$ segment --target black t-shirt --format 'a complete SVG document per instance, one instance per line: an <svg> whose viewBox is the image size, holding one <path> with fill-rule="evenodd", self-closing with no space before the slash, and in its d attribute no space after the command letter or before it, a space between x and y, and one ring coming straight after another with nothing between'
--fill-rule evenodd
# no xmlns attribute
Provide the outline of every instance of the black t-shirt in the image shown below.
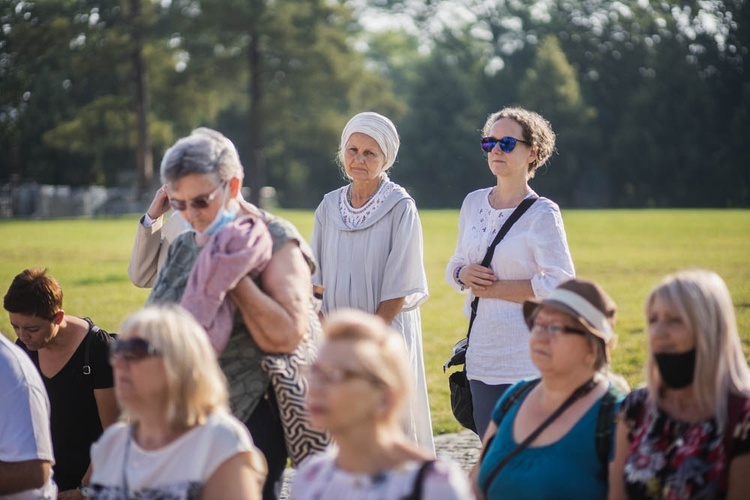
<svg viewBox="0 0 750 500"><path fill-rule="evenodd" d="M54 478L60 491L77 488L89 465L91 444L99 438L103 431L93 390L113 387L113 378L112 369L109 363L109 344L114 339L106 332L96 327L89 318L84 318L90 326L87 334L70 359L60 371L50 379L41 374L50 400L51 410L51 434L55 457ZM20 339L16 342L30 357L39 371L38 352L27 350ZM87 343L89 348L88 359L91 373L85 374Z"/></svg>

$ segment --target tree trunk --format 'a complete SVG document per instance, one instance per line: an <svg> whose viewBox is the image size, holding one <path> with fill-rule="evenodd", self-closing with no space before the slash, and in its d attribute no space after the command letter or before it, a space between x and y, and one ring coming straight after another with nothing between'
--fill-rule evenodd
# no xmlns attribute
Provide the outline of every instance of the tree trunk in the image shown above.
<svg viewBox="0 0 750 500"><path fill-rule="evenodd" d="M253 2L253 9L254 13L250 26L250 40L248 49L249 79L249 117L248 136L250 148L250 159L246 164L247 184L251 189L250 201L254 204L259 205L260 199L260 189L267 184L263 137L262 134L264 123L263 107L262 68L262 49L257 20L262 18L263 0Z"/></svg>
<svg viewBox="0 0 750 500"><path fill-rule="evenodd" d="M133 69L134 106L136 113L136 191L139 198L148 190L152 188L151 184L153 179L153 156L147 118L149 106L146 85L146 71L143 59L143 41L141 0L130 0L130 20L129 24L132 48L131 57Z"/></svg>

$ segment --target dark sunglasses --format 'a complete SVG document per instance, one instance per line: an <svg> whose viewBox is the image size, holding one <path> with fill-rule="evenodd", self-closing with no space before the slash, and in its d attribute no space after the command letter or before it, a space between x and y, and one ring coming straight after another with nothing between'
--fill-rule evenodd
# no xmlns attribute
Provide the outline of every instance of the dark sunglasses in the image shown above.
<svg viewBox="0 0 750 500"><path fill-rule="evenodd" d="M126 340L118 340L110 344L110 348L109 357L111 362L120 359L130 362L133 361L139 361L151 356L160 356L161 354L157 349L146 340L138 337L134 337Z"/></svg>
<svg viewBox="0 0 750 500"><path fill-rule="evenodd" d="M188 204L195 209L203 209L207 208L211 201L215 199L219 192L219 190L225 186L228 183L225 181L217 186L213 191L206 195L199 196L187 201L177 200L170 198L169 203L172 208L178 211L185 211Z"/></svg>
<svg viewBox="0 0 750 500"><path fill-rule="evenodd" d="M493 137L485 137L481 139L481 149L487 153L490 153L494 149L497 144L499 144L501 150L506 153L511 153L515 148L518 142L529 145L529 143L520 139L517 139L513 137L504 137L500 139L497 139Z"/></svg>

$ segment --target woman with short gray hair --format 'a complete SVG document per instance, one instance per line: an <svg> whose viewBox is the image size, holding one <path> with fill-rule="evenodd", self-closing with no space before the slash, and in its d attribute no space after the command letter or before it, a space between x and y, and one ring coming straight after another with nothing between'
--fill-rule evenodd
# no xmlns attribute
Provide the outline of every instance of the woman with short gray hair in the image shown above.
<svg viewBox="0 0 750 500"><path fill-rule="evenodd" d="M434 454L434 447L423 360L421 321L419 306L429 297L423 261L422 228L414 200L403 188L390 180L386 172L394 165L400 143L398 132L390 119L373 112L364 112L353 117L346 125L341 136L338 159L349 182L345 186L326 194L316 211L312 240L313 251L320 266L312 281L322 295L322 311L324 315L338 309L352 308L378 315L403 335L408 349L412 379L416 382L404 416L406 434L427 452Z"/></svg>
<svg viewBox="0 0 750 500"><path fill-rule="evenodd" d="M231 141L217 131L199 127L189 136L179 140L166 153L161 164L161 174L171 207L180 213L192 230L181 234L170 245L166 260L155 281L148 303L175 303L198 297L189 310L198 317L206 316L206 302L199 299L204 290L210 291L219 274L231 274L220 264L211 276L212 286L202 286L191 273L201 265L214 266L216 261L203 253L212 249L223 228L231 229L249 215L256 222L249 231L254 247L246 250L253 264L244 259L234 259L232 263L244 265L247 272L235 276L242 276L225 294L236 307L242 320L230 313L230 327L210 337L221 367L228 379L230 404L233 413L246 424L257 446L264 454L268 463L268 476L264 490L264 498L278 498L287 458L285 442L273 389L260 363L264 353L292 353L311 329L318 328L316 314L310 314L312 303L311 273L315 268L312 253L303 238L292 224L246 202L239 194L244 172L237 151ZM270 232L269 260L261 255L265 228Z"/></svg>

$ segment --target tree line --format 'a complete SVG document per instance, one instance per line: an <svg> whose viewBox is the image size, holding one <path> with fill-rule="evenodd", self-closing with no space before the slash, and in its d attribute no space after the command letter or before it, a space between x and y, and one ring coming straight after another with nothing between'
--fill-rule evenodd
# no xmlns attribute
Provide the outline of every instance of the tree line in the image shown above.
<svg viewBox="0 0 750 500"><path fill-rule="evenodd" d="M237 144L255 198L261 185L275 186L283 207L314 207L325 193L345 182L334 159L342 126L356 112L373 109L392 118L399 130L403 144L391 177L409 189L420 207L457 208L467 192L494 182L479 146L480 130L488 114L504 106L519 105L538 111L549 119L558 136L557 153L538 173L531 186L567 207L747 207L750 203L750 121L749 8L746 1L588 0L381 0L370 2L351 0L75 0L4 0L0 5L0 183L18 179L50 184L129 186L148 194L158 182L158 163L167 146L199 125L219 129ZM372 28L374 18L386 20Z"/></svg>

